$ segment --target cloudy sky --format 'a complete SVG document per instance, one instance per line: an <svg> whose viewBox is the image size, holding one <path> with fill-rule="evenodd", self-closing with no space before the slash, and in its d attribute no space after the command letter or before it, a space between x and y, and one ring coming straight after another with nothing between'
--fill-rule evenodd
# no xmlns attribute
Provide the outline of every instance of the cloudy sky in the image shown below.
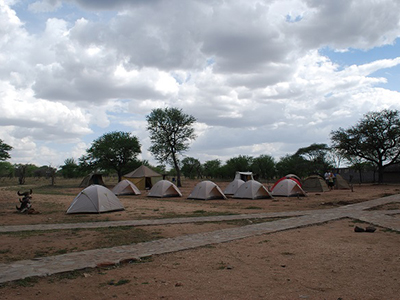
<svg viewBox="0 0 400 300"><path fill-rule="evenodd" d="M142 143L142 158L156 163L148 151L149 141L145 118L155 107L177 107L197 118L196 138L186 155L205 161L218 158L223 160L240 155L258 156L265 153L278 159L312 143L330 143L330 131L353 125L367 112L385 109L400 109L400 0L184 0L46 0L38 1L0 0L0 139L13 147L11 162L59 166L68 158L79 158L97 137L115 130L132 132Z"/></svg>

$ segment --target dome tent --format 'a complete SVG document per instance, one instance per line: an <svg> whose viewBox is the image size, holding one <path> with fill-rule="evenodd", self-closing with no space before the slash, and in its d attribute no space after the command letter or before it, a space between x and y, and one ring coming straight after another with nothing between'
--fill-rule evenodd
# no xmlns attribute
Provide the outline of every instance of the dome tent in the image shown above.
<svg viewBox="0 0 400 300"><path fill-rule="evenodd" d="M221 190L214 182L210 181L202 181L196 185L190 194L189 193L188 199L208 200L215 199L227 199L223 192Z"/></svg>
<svg viewBox="0 0 400 300"><path fill-rule="evenodd" d="M307 177L303 182L302 188L307 192L324 192L329 191L329 188L327 184L323 178L321 176L317 175L312 175L308 177Z"/></svg>
<svg viewBox="0 0 400 300"><path fill-rule="evenodd" d="M265 186L263 186L260 182L253 180L249 180L240 186L236 192L233 196L233 198L250 199L264 199L273 198L272 196Z"/></svg>
<svg viewBox="0 0 400 300"><path fill-rule="evenodd" d="M286 178L282 180L281 180L276 184L274 186L271 191L272 195L275 196L284 196L288 197L293 196L306 196L305 192L301 187L296 180L288 179L290 178Z"/></svg>
<svg viewBox="0 0 400 300"><path fill-rule="evenodd" d="M114 194L114 193L105 187L100 185L91 185L83 190L77 195L68 209L66 213L68 214L79 213L100 213L113 211L124 210L123 206L119 200Z"/></svg>
<svg viewBox="0 0 400 300"><path fill-rule="evenodd" d="M139 189L130 181L125 179L126 180L121 180L112 190L112 192L116 195L140 195L141 193Z"/></svg>
<svg viewBox="0 0 400 300"><path fill-rule="evenodd" d="M148 197L157 197L161 198L168 197L182 197L182 194L176 186L176 185L171 182L167 180L160 180L152 187L148 194Z"/></svg>
<svg viewBox="0 0 400 300"><path fill-rule="evenodd" d="M234 179L233 181L229 183L229 184L224 191L224 194L227 195L231 195L235 194L235 193L240 186L245 183L243 180L239 179Z"/></svg>
<svg viewBox="0 0 400 300"><path fill-rule="evenodd" d="M95 184L105 186L105 184L102 177L102 174L98 173L92 173L87 175L82 179L82 180L79 186L80 187L87 187L93 184Z"/></svg>

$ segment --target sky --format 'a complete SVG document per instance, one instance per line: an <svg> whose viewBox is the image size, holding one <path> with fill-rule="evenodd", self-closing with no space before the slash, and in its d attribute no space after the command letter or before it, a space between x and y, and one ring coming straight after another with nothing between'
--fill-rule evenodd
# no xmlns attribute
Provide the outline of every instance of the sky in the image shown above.
<svg viewBox="0 0 400 300"><path fill-rule="evenodd" d="M400 0L237 0L233 1L223 0L48 0L36 1L0 0L0 139L12 147L10 163L62 166L67 158L79 159L97 138L112 131L130 132L139 139L142 152L139 158L158 165L149 151L150 143L146 117L155 108L176 107L196 118L195 129L197 136L182 157L194 157L203 162L219 158L222 162L239 155L254 156L269 155L277 159L315 143L330 143L330 131L355 125L367 112L400 108Z"/></svg>

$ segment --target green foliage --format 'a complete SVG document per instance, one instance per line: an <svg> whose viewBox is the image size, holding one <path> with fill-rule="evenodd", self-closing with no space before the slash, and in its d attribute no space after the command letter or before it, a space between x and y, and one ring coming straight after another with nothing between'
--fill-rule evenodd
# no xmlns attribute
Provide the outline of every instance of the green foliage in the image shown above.
<svg viewBox="0 0 400 300"><path fill-rule="evenodd" d="M199 160L192 157L187 157L182 160L182 167L181 169L184 176L193 179L197 177L197 178L201 178L202 176L202 166L200 161Z"/></svg>
<svg viewBox="0 0 400 300"><path fill-rule="evenodd" d="M3 142L4 141L0 139L0 161L4 161L12 157L10 155L9 152L14 148L9 145Z"/></svg>
<svg viewBox="0 0 400 300"><path fill-rule="evenodd" d="M152 144L149 150L160 163L168 163L175 168L177 175L177 185L181 187L180 174L180 169L178 155L188 150L190 141L196 138L194 131L193 125L196 120L193 116L184 114L181 109L175 108L167 108L163 109L159 108L157 109L153 109L150 114L146 117L148 124L147 129L150 133L150 139Z"/></svg>
<svg viewBox="0 0 400 300"><path fill-rule="evenodd" d="M383 110L379 112L371 112L367 114L355 125L347 129L340 128L331 132L331 140L334 148L336 149L348 159L351 160L355 158L359 158L363 162L367 161L373 163L378 170L379 176L379 182L383 182L383 175L385 167L400 162L400 118L399 111L395 110Z"/></svg>
<svg viewBox="0 0 400 300"><path fill-rule="evenodd" d="M279 176L280 177L284 176L288 174L295 174L300 177L304 177L308 175L309 171L307 168L308 162L307 160L300 156L296 155L287 155L283 157L282 157L278 163L276 165L277 172Z"/></svg>
<svg viewBox="0 0 400 300"><path fill-rule="evenodd" d="M213 159L215 160L210 160L205 162L203 165L203 174L208 178L217 178L221 177L221 160L217 159Z"/></svg>
<svg viewBox="0 0 400 300"><path fill-rule="evenodd" d="M325 172L333 167L331 161L329 161L330 153L330 148L325 144L318 144L314 143L307 147L299 148L294 155L299 156L303 158L308 162L305 166L306 171L307 175L316 174L324 174Z"/></svg>
<svg viewBox="0 0 400 300"><path fill-rule="evenodd" d="M118 177L119 182L127 165L135 162L137 155L141 152L140 147L141 147L137 137L133 136L127 132L116 131L105 134L93 142L91 147L87 151L87 156L81 158L81 163L84 165L98 168L104 170L116 170Z"/></svg>
<svg viewBox="0 0 400 300"><path fill-rule="evenodd" d="M228 160L227 161L223 169L224 170L223 174L225 178L232 178L236 175L236 171L241 171L245 172L246 171L250 171L253 163L253 158L249 156L241 155L237 156L239 157L234 157Z"/></svg>
<svg viewBox="0 0 400 300"><path fill-rule="evenodd" d="M14 173L14 167L11 163L7 162L0 161L0 177L9 177L9 178L13 177Z"/></svg>
<svg viewBox="0 0 400 300"><path fill-rule="evenodd" d="M76 162L74 158L68 158L64 161L64 165L61 166L61 168L62 176L65 178L77 178L82 176L83 175L79 166Z"/></svg>
<svg viewBox="0 0 400 300"><path fill-rule="evenodd" d="M260 178L267 179L272 179L275 175L276 172L275 167L275 161L273 157L268 155L261 155L258 157L254 158L251 167L251 171L255 174L257 174Z"/></svg>

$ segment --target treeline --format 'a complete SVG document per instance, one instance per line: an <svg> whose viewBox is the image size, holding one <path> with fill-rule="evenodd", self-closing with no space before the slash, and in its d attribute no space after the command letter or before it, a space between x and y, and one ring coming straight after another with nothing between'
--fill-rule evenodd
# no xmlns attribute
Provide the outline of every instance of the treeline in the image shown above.
<svg viewBox="0 0 400 300"><path fill-rule="evenodd" d="M287 174L293 173L301 177L305 177L311 174L322 174L327 170L334 167L337 163L332 150L325 144L313 144L308 147L300 148L294 155L287 155L281 158L277 162L271 155L261 155L257 157L242 155L228 159L225 163L218 159L211 160L201 163L199 159L191 157L186 157L180 161L181 170L183 175L187 178L193 179L197 178L220 179L232 179L237 171L251 171L259 179L267 180L283 176ZM38 166L31 164L12 164L8 162L0 162L0 177L17 177L20 184L24 184L25 177L50 178L57 176L68 178L79 178L83 177L89 173L99 172L105 175L114 176L116 171L111 168L96 168L96 165L88 164L86 159L75 160L74 158L67 158L59 169L49 166ZM164 165L153 166L146 160L139 160L135 159L124 165L121 171L122 175L128 173L143 164L150 167L159 173L171 176L176 176L175 168L168 171Z"/></svg>
<svg viewBox="0 0 400 300"><path fill-rule="evenodd" d="M281 177L291 173L301 177L305 177L312 174L323 174L328 170L337 166L338 162L337 156L334 151L325 144L313 144L304 148L300 148L294 155L287 155L281 158L277 162L271 155L261 155L256 157L241 155L228 159L224 164L220 159L211 160L201 163L198 159L191 157L184 158L181 163L181 169L184 176L188 178L233 179L236 171L250 171L260 180L267 180Z"/></svg>

